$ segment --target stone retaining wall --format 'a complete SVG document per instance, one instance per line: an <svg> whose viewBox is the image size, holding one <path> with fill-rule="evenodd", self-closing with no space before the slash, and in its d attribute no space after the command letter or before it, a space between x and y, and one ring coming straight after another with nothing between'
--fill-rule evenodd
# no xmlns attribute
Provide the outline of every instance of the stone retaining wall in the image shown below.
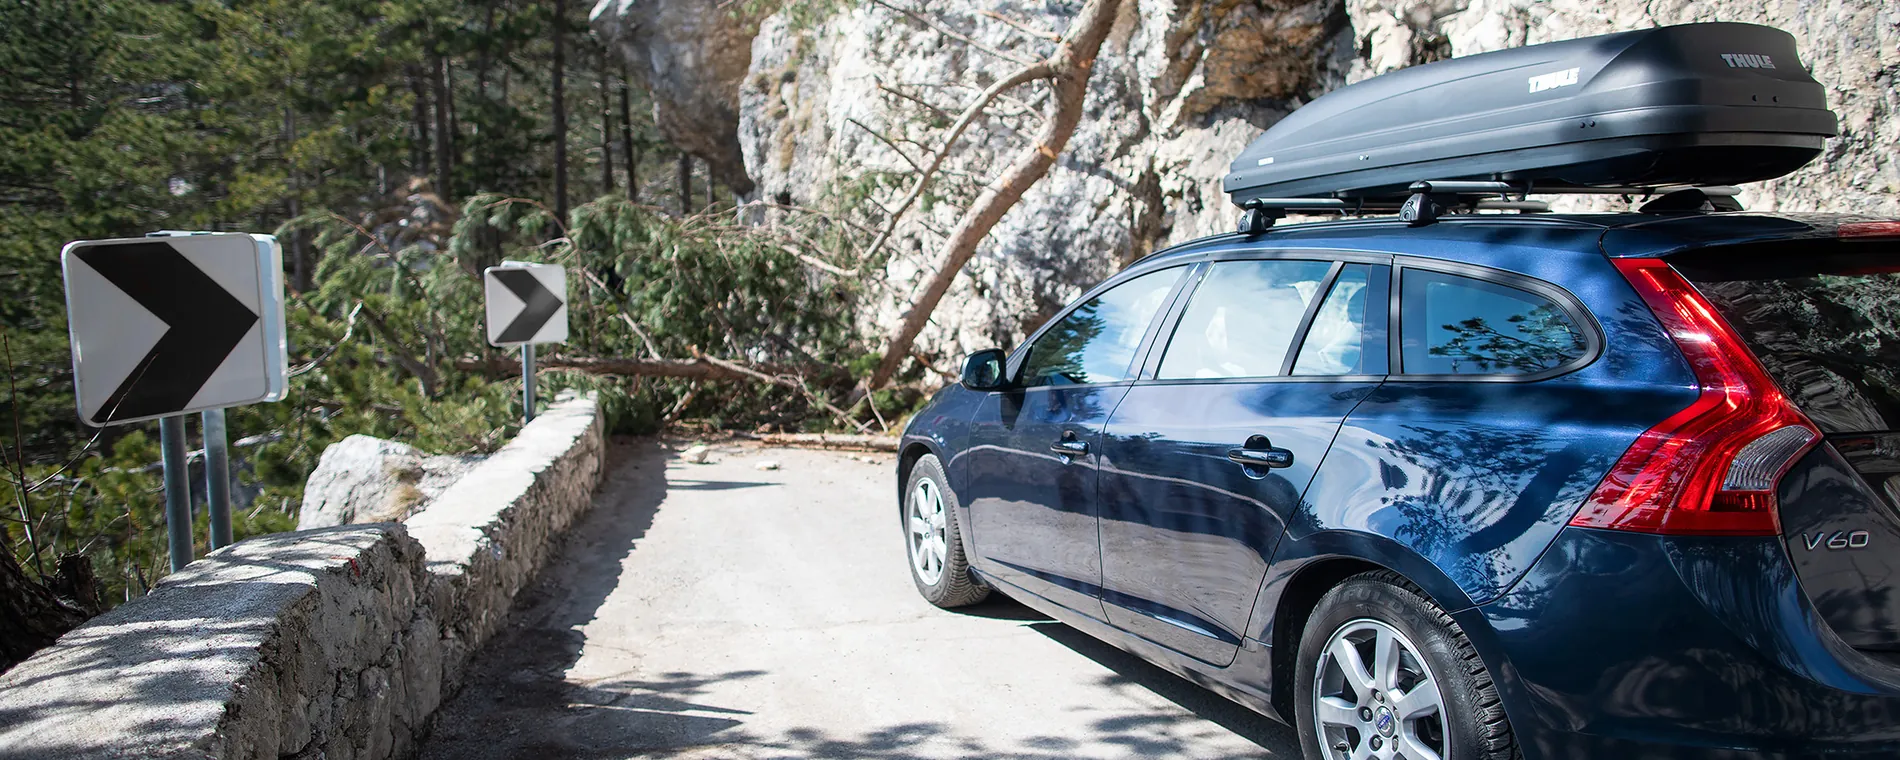
<svg viewBox="0 0 1900 760"><path fill-rule="evenodd" d="M505 619L515 594L542 564L559 535L589 506L601 472L604 442L598 411L591 398L559 402L513 441L408 521L312 530L253 538L214 553L163 580L152 593L92 620L0 677L0 759L29 758L384 758L412 756L437 707L456 689L467 660Z"/></svg>

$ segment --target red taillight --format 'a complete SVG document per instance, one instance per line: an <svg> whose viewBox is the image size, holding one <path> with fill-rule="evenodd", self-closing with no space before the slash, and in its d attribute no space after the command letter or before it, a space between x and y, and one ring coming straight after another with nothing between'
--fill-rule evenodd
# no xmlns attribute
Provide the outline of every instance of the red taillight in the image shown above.
<svg viewBox="0 0 1900 760"><path fill-rule="evenodd" d="M1642 434L1623 455L1570 523L1576 526L1665 534L1700 535L1779 535L1775 483L1800 454L1822 437L1818 429L1790 403L1736 334L1700 293L1661 259L1621 259L1614 262L1664 326L1691 365L1701 388L1697 400Z"/></svg>

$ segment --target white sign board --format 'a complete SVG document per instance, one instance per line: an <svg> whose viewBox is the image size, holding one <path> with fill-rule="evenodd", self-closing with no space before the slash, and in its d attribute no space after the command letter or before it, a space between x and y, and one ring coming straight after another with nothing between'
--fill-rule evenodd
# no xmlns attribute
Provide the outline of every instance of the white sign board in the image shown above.
<svg viewBox="0 0 1900 760"><path fill-rule="evenodd" d="M213 233L172 236L71 242L61 251L79 414L88 425L101 426L282 399L288 384L285 338L281 250L272 236L237 233Z"/></svg>
<svg viewBox="0 0 1900 760"><path fill-rule="evenodd" d="M505 261L502 266L484 270L487 336L491 345L506 346L565 342L568 337L568 321L566 277L562 266Z"/></svg>

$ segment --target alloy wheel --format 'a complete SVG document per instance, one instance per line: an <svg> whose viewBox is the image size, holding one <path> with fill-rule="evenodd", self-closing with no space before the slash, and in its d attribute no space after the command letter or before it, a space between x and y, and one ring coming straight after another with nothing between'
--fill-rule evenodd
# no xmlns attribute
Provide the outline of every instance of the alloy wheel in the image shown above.
<svg viewBox="0 0 1900 760"><path fill-rule="evenodd" d="M929 479L921 479L914 487L909 499L908 522L910 536L909 551L914 569L924 584L934 586L941 579L948 554L947 548L945 503L941 491L935 482Z"/></svg>
<svg viewBox="0 0 1900 760"><path fill-rule="evenodd" d="M1446 710L1438 681L1413 643L1395 628L1376 620L1362 618L1347 622L1332 635L1317 661L1313 714L1320 742L1326 757L1344 760L1442 760L1450 754L1446 728Z"/></svg>

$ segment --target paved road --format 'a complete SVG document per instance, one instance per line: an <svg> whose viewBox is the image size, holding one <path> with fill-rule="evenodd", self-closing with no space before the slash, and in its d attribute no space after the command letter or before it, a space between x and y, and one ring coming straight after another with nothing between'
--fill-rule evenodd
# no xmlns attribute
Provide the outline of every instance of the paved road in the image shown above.
<svg viewBox="0 0 1900 760"><path fill-rule="evenodd" d="M887 455L870 464L838 453L735 448L716 453L711 464L687 464L658 442L617 443L616 462L596 506L534 586L523 595L511 625L479 656L467 687L443 710L424 758L680 758L684 759L1029 757L1036 758L1297 758L1293 731L1008 600L994 600L962 612L939 611L918 597L909 579L894 507L894 470ZM782 463L774 472L755 468L762 459Z"/></svg>

